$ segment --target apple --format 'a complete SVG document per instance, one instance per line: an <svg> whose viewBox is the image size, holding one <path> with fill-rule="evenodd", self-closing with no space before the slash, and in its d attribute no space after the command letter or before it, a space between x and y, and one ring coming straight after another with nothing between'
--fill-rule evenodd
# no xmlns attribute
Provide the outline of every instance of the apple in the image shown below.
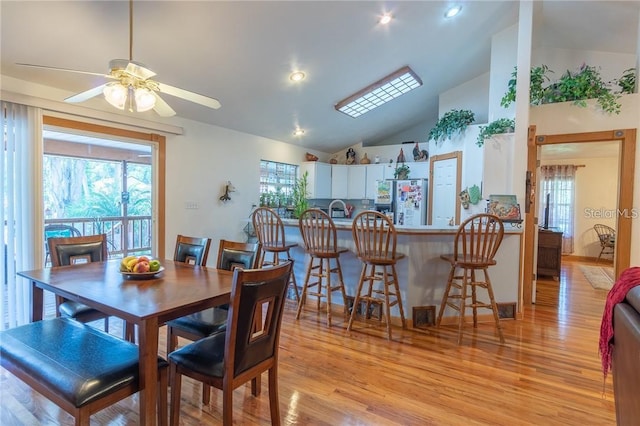
<svg viewBox="0 0 640 426"><path fill-rule="evenodd" d="M154 259L149 262L149 271L151 272L155 272L159 270L161 266L161 265L159 261Z"/></svg>
<svg viewBox="0 0 640 426"><path fill-rule="evenodd" d="M138 273L144 273L149 272L150 268L149 262L142 261L144 262L140 262L136 263L133 269L133 272Z"/></svg>
<svg viewBox="0 0 640 426"><path fill-rule="evenodd" d="M140 258L139 256L137 260L139 264L139 262L145 262L149 263L150 259L148 257L144 256L140 256Z"/></svg>

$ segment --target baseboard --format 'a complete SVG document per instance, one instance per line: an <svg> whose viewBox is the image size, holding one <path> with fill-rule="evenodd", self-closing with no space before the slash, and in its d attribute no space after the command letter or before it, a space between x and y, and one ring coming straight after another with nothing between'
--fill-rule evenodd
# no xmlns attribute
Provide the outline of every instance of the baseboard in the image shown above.
<svg viewBox="0 0 640 426"><path fill-rule="evenodd" d="M563 255L563 259L566 259L567 261L580 262L596 262L606 264L613 264L613 259L602 257L601 256L599 262L597 257L584 256L568 255Z"/></svg>

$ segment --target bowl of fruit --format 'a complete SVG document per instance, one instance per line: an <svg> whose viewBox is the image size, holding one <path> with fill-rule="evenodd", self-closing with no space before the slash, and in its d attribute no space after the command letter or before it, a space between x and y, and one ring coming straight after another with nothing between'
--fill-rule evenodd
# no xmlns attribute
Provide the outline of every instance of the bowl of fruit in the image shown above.
<svg viewBox="0 0 640 426"><path fill-rule="evenodd" d="M128 256L123 258L120 264L120 272L125 278L134 279L148 279L153 278L162 272L165 269L157 259L152 259L146 256Z"/></svg>

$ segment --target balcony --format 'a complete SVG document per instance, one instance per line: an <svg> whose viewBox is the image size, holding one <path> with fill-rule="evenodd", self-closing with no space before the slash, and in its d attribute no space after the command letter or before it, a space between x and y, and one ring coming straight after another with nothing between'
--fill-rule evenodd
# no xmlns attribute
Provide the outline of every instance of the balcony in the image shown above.
<svg viewBox="0 0 640 426"><path fill-rule="evenodd" d="M45 219L45 232L48 225L63 225L75 229L81 235L92 235L104 233L107 235L109 258L120 258L133 255L151 254L152 230L152 221L151 216L116 216L112 217L86 218ZM47 252L47 258L45 262L49 266Z"/></svg>

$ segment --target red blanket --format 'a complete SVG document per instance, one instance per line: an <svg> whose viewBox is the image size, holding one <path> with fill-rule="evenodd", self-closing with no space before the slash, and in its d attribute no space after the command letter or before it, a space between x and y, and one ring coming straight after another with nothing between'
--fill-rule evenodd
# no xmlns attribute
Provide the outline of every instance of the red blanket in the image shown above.
<svg viewBox="0 0 640 426"><path fill-rule="evenodd" d="M599 351L602 363L602 368L605 380L611 368L614 332L613 329L613 312L615 305L622 302L625 298L629 290L640 284L640 267L631 267L622 272L622 273L609 292L606 301L601 324L599 344Z"/></svg>

